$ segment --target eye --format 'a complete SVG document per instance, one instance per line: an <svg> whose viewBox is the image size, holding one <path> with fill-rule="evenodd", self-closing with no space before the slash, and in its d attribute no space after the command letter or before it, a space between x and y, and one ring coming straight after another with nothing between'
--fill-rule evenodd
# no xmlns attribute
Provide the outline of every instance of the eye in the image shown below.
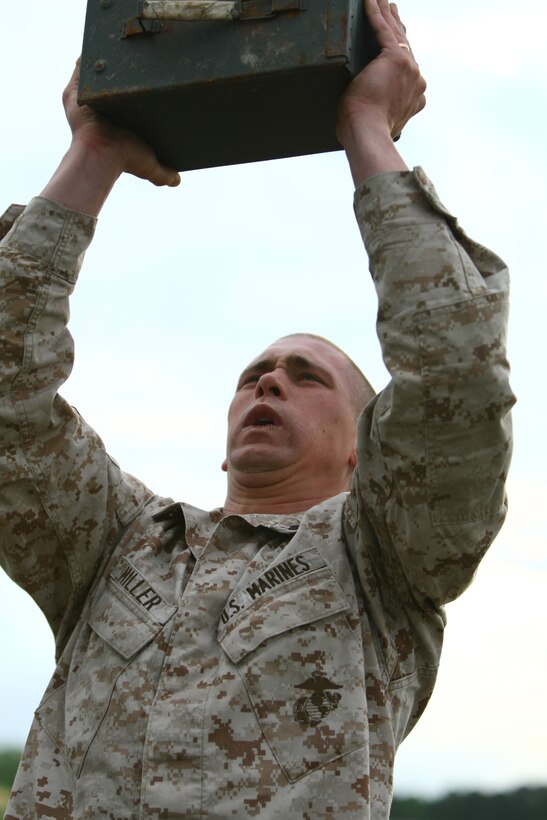
<svg viewBox="0 0 547 820"><path fill-rule="evenodd" d="M299 379L303 381L311 381L321 383L321 379L313 373L311 372L307 372L307 371L299 374Z"/></svg>
<svg viewBox="0 0 547 820"><path fill-rule="evenodd" d="M248 385L254 385L260 378L259 374L248 374L240 380L238 387L240 389Z"/></svg>

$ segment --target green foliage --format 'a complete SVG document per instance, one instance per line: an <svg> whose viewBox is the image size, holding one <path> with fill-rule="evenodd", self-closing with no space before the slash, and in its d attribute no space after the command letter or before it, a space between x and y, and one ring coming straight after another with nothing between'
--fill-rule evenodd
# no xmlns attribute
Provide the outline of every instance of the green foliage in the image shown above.
<svg viewBox="0 0 547 820"><path fill-rule="evenodd" d="M0 749L0 786L9 789L11 786L15 776L21 755L21 750L12 748L10 749Z"/></svg>
<svg viewBox="0 0 547 820"><path fill-rule="evenodd" d="M0 817L3 817L6 808L10 790L17 770L21 754L21 750L17 749L0 749Z"/></svg>
<svg viewBox="0 0 547 820"><path fill-rule="evenodd" d="M394 798L390 820L463 820L535 820L542 820L547 817L547 786L537 788L521 788L508 793L490 795L474 792L463 794L452 794L436 800L428 801L415 798Z"/></svg>
<svg viewBox="0 0 547 820"><path fill-rule="evenodd" d="M4 815L7 805L9 794L8 790L2 786L0 786L0 817L4 817Z"/></svg>
<svg viewBox="0 0 547 820"><path fill-rule="evenodd" d="M424 800L417 798L399 798L395 797L393 801L392 807L390 815L390 820L425 820L426 815L427 805Z"/></svg>

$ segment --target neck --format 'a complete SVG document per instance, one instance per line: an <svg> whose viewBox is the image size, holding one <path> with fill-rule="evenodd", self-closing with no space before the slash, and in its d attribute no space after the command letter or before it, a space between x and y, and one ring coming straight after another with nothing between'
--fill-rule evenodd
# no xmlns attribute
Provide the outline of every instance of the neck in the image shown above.
<svg viewBox="0 0 547 820"><path fill-rule="evenodd" d="M323 485L314 480L312 487L309 482L300 484L287 480L263 483L255 481L238 481L233 475L229 475L227 496L223 509L224 514L242 514L260 513L286 515L305 511L325 500L348 490L349 482L345 480Z"/></svg>

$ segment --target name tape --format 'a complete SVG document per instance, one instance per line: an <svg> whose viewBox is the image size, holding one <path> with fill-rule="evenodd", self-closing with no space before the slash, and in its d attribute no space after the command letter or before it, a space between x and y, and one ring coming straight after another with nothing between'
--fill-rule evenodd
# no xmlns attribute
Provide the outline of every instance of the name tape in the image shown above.
<svg viewBox="0 0 547 820"><path fill-rule="evenodd" d="M162 598L154 589L139 571L132 566L125 558L122 558L111 576L112 580L123 589L141 606L149 612L160 604L164 603Z"/></svg>
<svg viewBox="0 0 547 820"><path fill-rule="evenodd" d="M249 583L229 600L221 615L221 622L226 624L255 601L259 599L265 594L285 584L295 578L305 576L327 565L325 559L314 549L288 558L273 565Z"/></svg>

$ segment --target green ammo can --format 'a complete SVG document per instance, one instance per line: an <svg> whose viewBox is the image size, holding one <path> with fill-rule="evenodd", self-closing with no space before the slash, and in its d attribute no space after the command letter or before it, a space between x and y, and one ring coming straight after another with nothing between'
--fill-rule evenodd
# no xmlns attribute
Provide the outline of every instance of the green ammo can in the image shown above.
<svg viewBox="0 0 547 820"><path fill-rule="evenodd" d="M117 123L137 132L153 146L162 162L182 170L210 167L336 150L340 148L335 133L336 105L347 83L378 52L365 20L361 0L240 0L236 2L207 2L203 0L88 0L78 97L80 103L89 104Z"/></svg>

